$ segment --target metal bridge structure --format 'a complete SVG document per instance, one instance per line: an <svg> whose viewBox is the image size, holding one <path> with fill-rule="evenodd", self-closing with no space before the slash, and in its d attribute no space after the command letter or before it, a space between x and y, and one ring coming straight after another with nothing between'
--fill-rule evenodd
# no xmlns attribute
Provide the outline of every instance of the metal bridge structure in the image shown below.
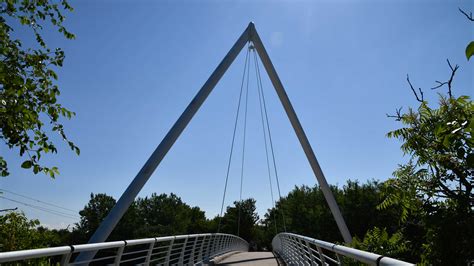
<svg viewBox="0 0 474 266"><path fill-rule="evenodd" d="M275 236L272 242L273 252L248 252L249 244L243 239L233 235L216 233L218 234L197 234L107 242L17 251L0 253L0 265L151 265L231 265L235 264L250 265L341 265L357 262L369 265L414 265L405 262L380 255L290 233L281 233ZM96 252L96 256L85 260L76 260L78 253L92 251Z"/></svg>
<svg viewBox="0 0 474 266"><path fill-rule="evenodd" d="M412 265L412 264L380 255L345 246L286 232L276 233L272 241L271 252L249 252L249 243L238 236L228 234L214 233L173 236L106 242L108 237L145 184L222 77L241 51L246 45L254 51L256 65L258 55L294 130L327 202L345 244L349 244L353 240L308 139L288 97L282 83L256 30L255 25L251 22L232 47L157 147L87 243L85 244L5 252L0 253L0 265L148 265L210 265L214 264L229 265L236 264L259 265L340 265L356 263L375 265Z"/></svg>

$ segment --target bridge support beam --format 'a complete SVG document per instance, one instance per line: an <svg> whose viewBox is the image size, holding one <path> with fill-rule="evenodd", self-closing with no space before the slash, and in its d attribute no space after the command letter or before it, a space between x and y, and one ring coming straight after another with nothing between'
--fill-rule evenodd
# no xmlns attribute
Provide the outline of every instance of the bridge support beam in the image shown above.
<svg viewBox="0 0 474 266"><path fill-rule="evenodd" d="M268 75L273 85L280 100L303 149L323 193L345 242L350 244L352 238L338 206L321 168L318 162L311 146L288 97L276 71L256 30L255 29L253 24L251 24L252 28L251 34L251 38Z"/></svg>
<svg viewBox="0 0 474 266"><path fill-rule="evenodd" d="M158 146L127 188L110 212L92 236L88 243L93 243L104 242L108 237L148 180L177 139L184 130L195 114L243 48L247 42L252 41L276 91L306 155L333 215L345 242L350 243L352 238L347 227L332 193L306 136L288 97L258 34L253 23L250 23L246 29L214 71ZM97 251L87 251L79 254L75 261L86 261L92 259L95 255Z"/></svg>
<svg viewBox="0 0 474 266"><path fill-rule="evenodd" d="M202 87L170 130L135 177L107 216L92 236L88 243L93 243L104 242L118 223L124 214L167 153L201 106L211 92L245 45L249 40L249 33L251 28L253 28L253 24L250 24L242 34ZM80 253L76 261L81 261L90 259L95 255L94 251Z"/></svg>

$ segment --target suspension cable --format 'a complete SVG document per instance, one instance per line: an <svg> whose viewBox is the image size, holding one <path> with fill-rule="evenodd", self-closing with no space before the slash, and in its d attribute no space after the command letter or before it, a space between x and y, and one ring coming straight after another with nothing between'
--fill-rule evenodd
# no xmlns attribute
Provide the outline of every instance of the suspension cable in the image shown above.
<svg viewBox="0 0 474 266"><path fill-rule="evenodd" d="M267 130L266 130L264 117L262 99L261 93L259 85L259 78L257 70L257 58L255 50L253 52L254 57L255 69L255 71L256 77L258 89L257 88L258 94L259 104L260 110L262 129L263 136L264 140L265 151L267 167L268 177L272 204L272 208L276 210L273 192L273 188L271 171L268 147L267 140ZM273 215L275 234L275 236L278 232L277 227L277 222L276 215Z"/></svg>
<svg viewBox="0 0 474 266"><path fill-rule="evenodd" d="M246 89L245 104L244 118L243 137L242 155L241 168L240 190L239 206L238 215L238 225L237 236L240 236L240 223L241 219L242 197L243 181L244 173L245 154L246 138L247 117L248 109L248 94L250 75L249 76L250 64L250 59L248 60L247 79ZM250 53L250 44L249 42L247 54L248 53Z"/></svg>
<svg viewBox="0 0 474 266"><path fill-rule="evenodd" d="M236 114L235 119L232 139L231 144L230 153L228 161L226 175L224 191L223 195L222 200L219 218L218 229L217 231L219 234L221 227L223 210L225 199L227 189L231 163L233 155L234 146L237 126L238 126L238 121L240 110L242 95L243 90L246 71L248 71L247 64L249 55L249 51L247 51L245 59L244 68L240 89L239 97Z"/></svg>
<svg viewBox="0 0 474 266"><path fill-rule="evenodd" d="M256 62L256 66L257 70L256 70L258 77L257 83L259 88L259 91L261 91L262 99L264 110L265 117L268 134L273 163L275 175L277 183L279 198L280 202L282 198L281 193L278 174L276 164L273 145L269 123L268 115L264 93L261 78L259 67L259 65L255 51L254 52L254 57ZM282 206L281 211L281 213L284 231L284 232L288 231L286 229L286 225L284 211Z"/></svg>

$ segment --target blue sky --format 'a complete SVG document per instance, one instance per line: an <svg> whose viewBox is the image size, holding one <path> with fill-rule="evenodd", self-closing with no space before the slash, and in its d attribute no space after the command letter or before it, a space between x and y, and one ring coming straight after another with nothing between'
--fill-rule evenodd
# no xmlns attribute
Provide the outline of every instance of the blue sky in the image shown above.
<svg viewBox="0 0 474 266"><path fill-rule="evenodd" d="M472 95L474 66L464 56L465 45L474 38L473 26L458 12L457 7L474 10L473 1L402 1L235 1L72 1L75 11L67 16L67 26L78 38L73 41L64 40L59 34L44 33L51 47L63 47L66 52L65 66L58 71L62 103L78 114L74 119L65 122L68 134L81 148L81 155L77 156L61 143L59 156L47 156L43 162L59 166L61 174L55 180L20 169L21 160L16 157L18 152L0 148L9 163L11 176L0 179L1 188L79 211L87 203L90 193L106 193L118 198L175 121L250 21L254 22L297 113L330 184L343 185L347 179L387 179L399 163L406 161L399 149L399 141L385 138L386 132L401 126L385 116L401 106L416 106L416 101L405 81L408 72L415 86L424 88L426 99L434 104L437 97L436 92L429 89L436 80L446 80L450 73L445 58L461 66L454 83L454 95ZM210 218L219 212L234 117L245 53L241 53L145 186L140 195L175 192L188 204L200 206ZM263 74L282 193L286 194L296 185L314 185L316 181L297 139L265 73ZM255 197L261 217L271 205L255 83L251 83L250 91L244 197ZM31 218L38 218L48 226L61 227L78 221L38 211L0 199L0 208L19 207ZM232 167L226 204L238 199L239 159L235 159ZM28 201L5 192L4 196L23 201ZM239 158L241 144L238 140L235 158ZM20 36L26 33L16 30Z"/></svg>

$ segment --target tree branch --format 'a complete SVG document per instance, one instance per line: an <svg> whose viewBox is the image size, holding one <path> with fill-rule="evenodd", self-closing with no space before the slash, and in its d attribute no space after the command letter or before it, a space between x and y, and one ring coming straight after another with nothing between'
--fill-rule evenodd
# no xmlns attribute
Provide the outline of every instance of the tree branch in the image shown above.
<svg viewBox="0 0 474 266"><path fill-rule="evenodd" d="M452 82L456 72L459 68L460 67L458 65L455 65L454 69L450 62L448 58L447 61L447 62L451 70L451 75L448 81L443 82L437 81L435 82L439 84L438 85L434 87L431 88L432 90L437 89L445 85L449 86L448 87L448 94L451 99L452 97ZM412 89L413 91L413 88Z"/></svg>
<svg viewBox="0 0 474 266"><path fill-rule="evenodd" d="M417 100L417 101L422 102L423 102L424 98L423 97L423 93L421 89L422 88L418 88L418 89L420 93L420 97L417 93L414 88L409 79L409 75L407 73L407 81L409 84L411 89L415 96Z"/></svg>
<svg viewBox="0 0 474 266"><path fill-rule="evenodd" d="M397 109L396 110L396 115L391 115L387 113L386 116L390 118L395 118L396 121L401 121L402 117L401 113L402 107L401 107Z"/></svg>
<svg viewBox="0 0 474 266"><path fill-rule="evenodd" d="M474 18L473 17L472 12L469 12L469 15L464 11L460 8L458 8L461 13L466 16L467 19L473 22L474 22Z"/></svg>

